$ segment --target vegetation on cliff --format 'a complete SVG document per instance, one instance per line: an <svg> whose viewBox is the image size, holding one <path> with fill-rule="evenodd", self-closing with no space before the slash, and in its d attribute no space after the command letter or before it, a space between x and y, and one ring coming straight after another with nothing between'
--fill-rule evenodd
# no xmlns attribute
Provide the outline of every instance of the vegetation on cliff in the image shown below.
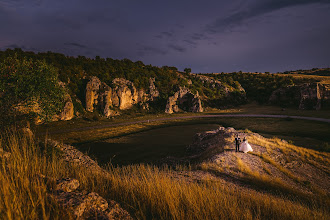
<svg viewBox="0 0 330 220"><path fill-rule="evenodd" d="M227 82L229 80L233 80L237 81L242 85L246 92L247 97L251 100L254 100L261 104L264 104L268 102L269 98L274 90L285 87L291 85L297 85L308 82L313 82L313 79L299 78L295 78L289 75L266 74L256 73L234 72L232 73L210 74L215 78L221 81Z"/></svg>
<svg viewBox="0 0 330 220"><path fill-rule="evenodd" d="M223 87L216 90L208 84L204 84L192 74L185 72L179 72L176 67L171 67L167 66L159 67L147 65L140 61L134 62L128 59L116 60L109 58L104 59L97 56L93 59L82 56L74 57L66 56L62 54L50 52L42 53L26 52L19 49L12 50L8 49L5 51L0 51L0 62L9 57L17 56L17 59L31 59L35 61L43 61L48 64L54 66L58 71L60 80L66 84L70 91L71 95L76 95L84 103L86 85L88 81L88 77L95 76L111 87L114 78L123 78L134 83L134 86L139 89L141 88L147 90L149 86L150 78L155 78L155 85L160 94L158 98L150 106L155 109L164 111L167 99L175 93L181 87L187 87L193 92L198 92L201 97L206 100L204 104L215 107L217 104L226 105L235 105L245 100L241 98L241 92L238 88L239 83L233 80L231 76L227 76L224 86L229 86L233 95L228 97ZM217 102L213 100L222 100Z"/></svg>

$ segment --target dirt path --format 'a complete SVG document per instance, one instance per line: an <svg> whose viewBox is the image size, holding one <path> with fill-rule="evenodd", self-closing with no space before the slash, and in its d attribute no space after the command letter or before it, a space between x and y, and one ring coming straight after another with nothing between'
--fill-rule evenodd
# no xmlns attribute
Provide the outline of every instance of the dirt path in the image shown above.
<svg viewBox="0 0 330 220"><path fill-rule="evenodd" d="M330 123L330 119L311 117L299 116L279 115L275 115L253 114L227 114L225 115L202 115L186 116L182 116L167 118L161 118L146 120L135 121L131 122L115 123L116 124L110 123L110 122L103 125L101 125L85 127L69 129L63 129L59 131L51 132L49 133L54 134L66 133L70 132L83 131L95 129L98 129L114 127L128 125L143 123L146 123L158 121L168 121L182 119L203 118L220 118L241 117L247 117L268 118L285 118L298 119L305 120L318 121L323 122Z"/></svg>

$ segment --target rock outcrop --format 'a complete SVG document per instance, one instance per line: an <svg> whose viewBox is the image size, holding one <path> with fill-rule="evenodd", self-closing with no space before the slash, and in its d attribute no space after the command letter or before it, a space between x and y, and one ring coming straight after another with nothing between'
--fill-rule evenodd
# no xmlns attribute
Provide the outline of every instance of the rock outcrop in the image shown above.
<svg viewBox="0 0 330 220"><path fill-rule="evenodd" d="M203 108L201 102L198 92L196 93L198 94L193 94L189 89L184 87L185 88L180 87L179 90L173 96L169 97L166 106L165 113L172 114L172 113L180 111L180 109L184 111L191 112L203 112Z"/></svg>
<svg viewBox="0 0 330 220"><path fill-rule="evenodd" d="M321 83L307 83L302 85L290 86L284 87L276 90L272 93L269 99L270 103L274 104L287 105L285 106L291 105L296 106L300 109L314 109L318 110L322 108L330 106L330 85Z"/></svg>
<svg viewBox="0 0 330 220"><path fill-rule="evenodd" d="M191 159L195 159L202 160L209 159L215 155L220 154L218 153L224 152L224 148L228 142L232 137L235 134L232 132L236 131L232 128L228 128L220 127L218 129L201 133L198 133L194 136L192 144L190 144L187 148L187 153L190 158Z"/></svg>
<svg viewBox="0 0 330 220"><path fill-rule="evenodd" d="M74 106L70 95L68 94L66 94L65 97L65 104L63 110L60 114L59 118L61 119L59 120L71 120L74 116Z"/></svg>
<svg viewBox="0 0 330 220"><path fill-rule="evenodd" d="M86 106L86 111L93 112L94 108L94 106L98 104L99 96L99 92L101 84L101 81L96 77L91 77L90 81L87 83L86 88L86 96L85 100Z"/></svg>
<svg viewBox="0 0 330 220"><path fill-rule="evenodd" d="M117 219L125 219L130 220L132 219L128 212L120 207L118 203L112 200L107 201L96 193L94 192L80 191L76 189L79 187L79 181L75 179L65 178L56 181L55 191L52 196L57 202L60 205L67 209L71 210L72 214L78 219L110 219L108 220Z"/></svg>
<svg viewBox="0 0 330 220"><path fill-rule="evenodd" d="M159 92L156 87L154 83L155 83L155 78L150 78L149 81L150 86L149 87L149 94L150 98L149 96L150 101L152 101L159 96Z"/></svg>
<svg viewBox="0 0 330 220"><path fill-rule="evenodd" d="M62 144L56 141L49 139L48 138L47 142L50 146L59 150L62 152L61 157L64 161L78 167L82 167L88 169L93 172L98 172L103 174L107 174L107 172L100 167L97 162L93 160L88 156L84 154L80 151L78 150L74 147L70 145Z"/></svg>
<svg viewBox="0 0 330 220"><path fill-rule="evenodd" d="M149 95L142 89L137 89L131 81L121 78L115 78L112 82L112 87L109 86L103 82L102 82L96 77L91 77L90 81L87 83L86 90L86 111L92 112L96 109L100 110L107 117L113 116L119 113L113 109L117 108L120 110L124 110L132 108L132 106L136 104L140 104L143 108L147 108L147 102L152 101L160 95L154 84L155 80L154 78L150 78Z"/></svg>
<svg viewBox="0 0 330 220"><path fill-rule="evenodd" d="M63 178L57 180L40 175L40 177L50 182L55 182L49 185L55 185L51 195L58 203L60 205L72 211L73 216L77 219L127 219L131 220L132 218L126 210L122 209L118 203L112 200L106 200L94 192L82 191L78 189L80 184L78 180L70 178ZM78 168L86 169L90 172L106 177L109 173L98 165L95 161L72 146L59 143L59 142L50 139L46 141L50 146L56 148L62 152L61 156L64 162L66 162Z"/></svg>

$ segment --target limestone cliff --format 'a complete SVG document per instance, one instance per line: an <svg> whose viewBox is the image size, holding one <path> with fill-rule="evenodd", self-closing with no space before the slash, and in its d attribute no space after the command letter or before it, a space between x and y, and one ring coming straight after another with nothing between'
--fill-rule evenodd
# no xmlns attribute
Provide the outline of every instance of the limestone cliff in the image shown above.
<svg viewBox="0 0 330 220"><path fill-rule="evenodd" d="M74 106L70 95L68 94L66 94L65 99L65 104L62 112L60 113L59 118L61 120L71 120L74 116Z"/></svg>
<svg viewBox="0 0 330 220"><path fill-rule="evenodd" d="M198 92L196 93L198 94L193 94L189 89L184 87L185 88L180 87L179 90L173 96L169 97L166 106L165 112L171 114L175 112L178 112L180 109L185 111L192 112L203 112L203 108L201 102Z"/></svg>
<svg viewBox="0 0 330 220"><path fill-rule="evenodd" d="M273 104L289 105L293 105L299 107L299 109L314 109L318 110L322 108L330 106L330 85L322 83L306 83L306 84L291 86L284 87L276 90L272 93L268 101Z"/></svg>
<svg viewBox="0 0 330 220"><path fill-rule="evenodd" d="M132 108L132 106L136 104L140 104L142 108L147 108L147 103L149 100L152 101L160 95L154 84L155 79L150 79L149 95L142 89L137 89L131 81L121 78L115 78L112 82L111 87L94 76L90 78L90 79L86 86L86 111L92 112L96 109L100 110L107 117L113 116L119 114L113 108L117 108L120 110L124 110Z"/></svg>

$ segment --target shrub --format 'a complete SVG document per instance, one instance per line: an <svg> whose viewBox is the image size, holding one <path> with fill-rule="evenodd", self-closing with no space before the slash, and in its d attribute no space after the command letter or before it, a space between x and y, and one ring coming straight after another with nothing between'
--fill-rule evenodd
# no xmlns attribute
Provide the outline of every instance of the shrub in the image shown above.
<svg viewBox="0 0 330 220"><path fill-rule="evenodd" d="M3 117L7 116L5 120L8 121L8 119L15 118L23 112L26 114L35 114L42 120L49 121L53 115L59 112L63 107L64 90L59 83L57 70L53 67L45 63L45 61L32 61L34 60L24 58L18 59L16 54L13 56L7 57L4 61L0 63L0 103ZM21 111L23 109L26 111Z"/></svg>

